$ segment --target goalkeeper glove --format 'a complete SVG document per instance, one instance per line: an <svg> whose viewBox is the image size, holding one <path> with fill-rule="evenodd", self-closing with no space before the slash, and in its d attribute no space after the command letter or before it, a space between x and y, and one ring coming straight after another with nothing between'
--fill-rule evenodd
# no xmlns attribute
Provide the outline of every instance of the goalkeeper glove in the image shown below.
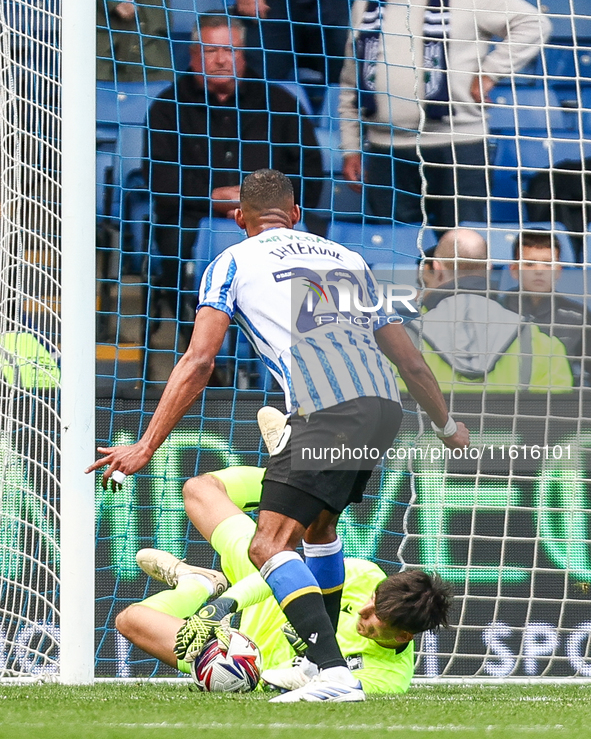
<svg viewBox="0 0 591 739"><path fill-rule="evenodd" d="M281 626L282 632L298 657L304 656L308 646L297 633L292 625L288 621Z"/></svg>
<svg viewBox="0 0 591 739"><path fill-rule="evenodd" d="M237 603L234 599L221 597L204 606L194 615L187 620L177 633L174 648L175 655L179 658L191 662L195 660L202 651L205 645L212 637L216 637L224 647L228 647L230 639L229 627L231 614L236 610Z"/></svg>

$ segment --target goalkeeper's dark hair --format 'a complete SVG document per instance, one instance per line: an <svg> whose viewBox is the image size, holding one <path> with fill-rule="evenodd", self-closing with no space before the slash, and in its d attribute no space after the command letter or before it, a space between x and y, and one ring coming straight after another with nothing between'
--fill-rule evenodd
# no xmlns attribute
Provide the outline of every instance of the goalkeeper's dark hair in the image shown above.
<svg viewBox="0 0 591 739"><path fill-rule="evenodd" d="M294 192L292 183L287 176L277 170L269 169L260 169L246 176L241 185L240 196L241 207L247 207L255 211L259 212L273 208L288 210L292 208L294 203Z"/></svg>
<svg viewBox="0 0 591 739"><path fill-rule="evenodd" d="M377 587L375 593L375 613L380 620L392 627L399 628L414 634L429 630L435 630L449 625L448 616L453 600L452 586L439 577L417 569L400 572L385 579Z"/></svg>

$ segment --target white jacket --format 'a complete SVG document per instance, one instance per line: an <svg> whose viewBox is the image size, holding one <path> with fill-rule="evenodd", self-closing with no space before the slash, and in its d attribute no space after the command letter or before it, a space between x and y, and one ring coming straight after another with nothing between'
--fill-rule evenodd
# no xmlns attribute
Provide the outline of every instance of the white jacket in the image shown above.
<svg viewBox="0 0 591 739"><path fill-rule="evenodd" d="M550 21L526 0L450 0L450 37L447 43L448 65L448 86L454 114L439 120L430 120L421 115L421 102L424 96L423 32L424 10L428 0L397 0L383 3L382 39L376 69L376 113L364 122L364 133L371 144L386 147L414 147L420 130L420 146L430 146L481 140L487 135L485 106L475 102L469 93L472 80L479 72L495 80L516 73L538 54L551 29ZM366 0L355 0L352 10L352 33L347 44L341 78L341 90L339 110L341 118L341 148L350 152L361 151L361 123L357 95L357 66L353 53L353 37L360 24L366 5ZM502 41L491 46L492 36L501 37Z"/></svg>

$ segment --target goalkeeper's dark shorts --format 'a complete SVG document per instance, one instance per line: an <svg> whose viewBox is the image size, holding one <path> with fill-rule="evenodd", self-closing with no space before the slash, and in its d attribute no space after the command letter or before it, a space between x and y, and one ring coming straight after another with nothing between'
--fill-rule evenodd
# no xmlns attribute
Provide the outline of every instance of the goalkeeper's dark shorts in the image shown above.
<svg viewBox="0 0 591 739"><path fill-rule="evenodd" d="M360 502L373 469L394 440L402 421L402 410L399 403L381 398L371 397L351 400L305 416L292 416L275 452L271 455L263 483L260 509L280 513L307 526L325 509L339 514L351 503Z"/></svg>

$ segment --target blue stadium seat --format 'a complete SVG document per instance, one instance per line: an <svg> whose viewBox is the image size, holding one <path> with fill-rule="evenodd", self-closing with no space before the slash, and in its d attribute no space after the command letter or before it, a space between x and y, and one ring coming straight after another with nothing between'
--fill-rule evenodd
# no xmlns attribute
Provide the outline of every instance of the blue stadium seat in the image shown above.
<svg viewBox="0 0 591 739"><path fill-rule="evenodd" d="M145 128L138 126L122 126L119 130L118 138L112 151L97 150L97 170L102 169L107 161L111 169L111 182L113 189L110 208L102 210L104 214L114 218L121 218L125 210L125 200L131 194L140 190L147 201L146 185L143 178L142 167L143 144Z"/></svg>
<svg viewBox="0 0 591 739"><path fill-rule="evenodd" d="M171 85L171 81L165 80L142 82L119 82L97 81L97 121L107 124L134 124L139 125L144 123L149 105L160 95L162 91Z"/></svg>
<svg viewBox="0 0 591 739"><path fill-rule="evenodd" d="M190 47L192 43L190 34L184 33L171 33L173 70L174 69L175 73L184 72L188 69L190 60Z"/></svg>
<svg viewBox="0 0 591 739"><path fill-rule="evenodd" d="M577 45L585 45L585 40L591 39L591 18L588 0L544 0L544 10L552 24L551 42L567 39L573 41ZM572 23L572 13L576 15L575 24Z"/></svg>
<svg viewBox="0 0 591 739"><path fill-rule="evenodd" d="M200 221L198 235L194 247L193 256L195 264L196 288L198 289L201 277L208 264L226 248L246 238L244 231L240 229L233 219L219 218L205 218Z"/></svg>
<svg viewBox="0 0 591 739"><path fill-rule="evenodd" d="M553 44L545 46L543 52L543 58L539 59L537 70L541 76L546 75L550 85L554 88L574 86L576 82L583 85L591 83L591 50L587 48L575 48L572 44L560 45Z"/></svg>
<svg viewBox="0 0 591 739"><path fill-rule="evenodd" d="M492 260L508 262L512 260L513 243L521 231L528 230L553 231L559 240L561 249L561 261L567 263L576 263L575 256L567 233L563 224L559 223L541 222L505 223L488 223L466 221L461 223L460 226L478 231L488 243L489 257Z"/></svg>
<svg viewBox="0 0 591 739"><path fill-rule="evenodd" d="M591 156L591 140L580 139L575 132L562 132L560 137L547 138L529 130L528 134L517 138L509 136L490 139L494 144L494 152L492 158L493 179L491 209L492 221L511 219L498 217L502 208L509 215L513 213L513 221L519 220L522 193L526 190L529 181L538 171L552 167L565 160L579 161L583 158Z"/></svg>
<svg viewBox="0 0 591 739"><path fill-rule="evenodd" d="M117 93L114 83L103 81L97 82L96 99L96 139L99 146L106 142L111 143L116 141L118 134L119 123L118 116Z"/></svg>
<svg viewBox="0 0 591 739"><path fill-rule="evenodd" d="M424 251L437 243L437 239L434 232L429 228L423 229L417 224L373 224L351 223L334 221L329 226L327 237L361 254L371 268L375 264L385 265L389 264L397 267L403 265L416 265L416 261L420 254L417 244L418 239L422 234L422 246Z"/></svg>
<svg viewBox="0 0 591 739"><path fill-rule="evenodd" d="M119 221L124 250L140 253L145 251L145 224L150 215L150 203L141 169L146 116L149 105L171 82L163 81L117 83L105 81L97 81L97 172L101 173L110 157L110 168L105 171L111 179L109 185L100 187L97 197L97 215ZM133 267L136 272L139 268L137 262Z"/></svg>
<svg viewBox="0 0 591 739"><path fill-rule="evenodd" d="M489 127L493 133L498 131L509 132L536 129L545 132L563 131L568 127L558 96L554 90L541 87L529 87L517 86L514 91L511 86L502 84L494 87L490 94L492 103L487 110L489 117Z"/></svg>
<svg viewBox="0 0 591 739"><path fill-rule="evenodd" d="M153 100L158 97L163 90L170 86L171 82L164 80L145 82L116 83L102 80L97 82L96 97L96 140L99 147L106 143L110 145L117 141L119 128L122 124L133 125L144 125L148 109Z"/></svg>

